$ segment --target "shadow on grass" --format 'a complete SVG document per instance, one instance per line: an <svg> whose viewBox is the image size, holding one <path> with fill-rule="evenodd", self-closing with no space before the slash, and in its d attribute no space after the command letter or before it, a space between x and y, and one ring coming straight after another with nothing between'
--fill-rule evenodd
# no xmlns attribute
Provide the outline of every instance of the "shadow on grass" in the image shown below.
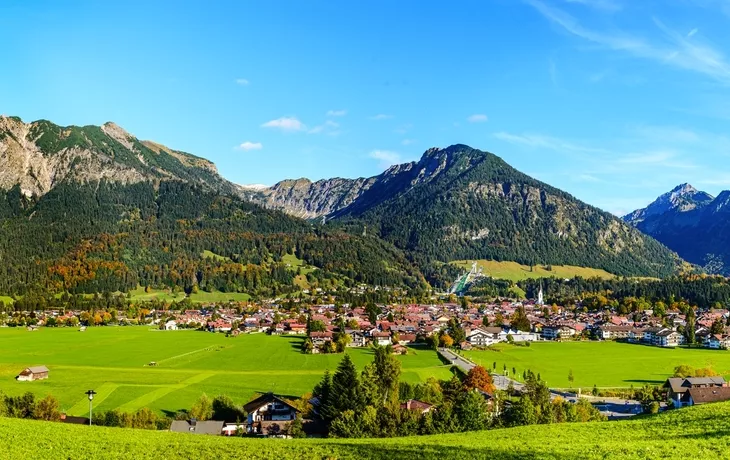
<svg viewBox="0 0 730 460"><path fill-rule="evenodd" d="M666 380L643 379L631 379L629 380L624 380L624 382L629 383L650 384L661 384L665 382Z"/></svg>

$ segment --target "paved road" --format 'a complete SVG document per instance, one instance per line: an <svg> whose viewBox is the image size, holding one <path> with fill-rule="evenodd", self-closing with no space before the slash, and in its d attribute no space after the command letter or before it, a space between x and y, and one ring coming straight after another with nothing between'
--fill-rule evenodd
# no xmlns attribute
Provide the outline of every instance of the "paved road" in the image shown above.
<svg viewBox="0 0 730 460"><path fill-rule="evenodd" d="M458 367L467 373L475 366L475 364L447 349L443 348L439 348L438 350L440 354L454 365ZM511 381L514 389L521 390L523 386L523 384L500 374L489 372L492 376L495 387L500 390L507 390Z"/></svg>
<svg viewBox="0 0 730 460"><path fill-rule="evenodd" d="M601 398L590 395L582 395L581 397L589 400L605 415L610 419L619 419L633 416L641 413L641 405L639 401L629 400L614 398ZM443 348L439 348L438 353L454 365L458 367L467 373L475 366L475 364L460 356L450 350ZM491 373L496 388L500 390L506 390L511 382L513 386L517 391L523 389L523 384L500 374ZM564 392L557 390L550 390L552 399L559 397L564 399L572 403L576 403L579 398L576 394Z"/></svg>

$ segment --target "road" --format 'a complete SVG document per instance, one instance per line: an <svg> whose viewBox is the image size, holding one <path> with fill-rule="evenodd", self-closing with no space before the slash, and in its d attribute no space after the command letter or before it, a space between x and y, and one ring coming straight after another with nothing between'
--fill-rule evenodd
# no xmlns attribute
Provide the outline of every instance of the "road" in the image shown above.
<svg viewBox="0 0 730 460"><path fill-rule="evenodd" d="M604 398L594 397L590 395L582 395L581 397L589 400L603 414L612 420L634 416L642 412L640 401L629 400L614 398ZM452 364L458 367L467 374L476 365L470 361L445 348L439 348L438 353ZM491 373L496 389L505 391L511 383L515 390L522 390L523 384L507 377L496 373ZM560 398L572 403L576 403L579 399L578 395L550 389L551 399Z"/></svg>

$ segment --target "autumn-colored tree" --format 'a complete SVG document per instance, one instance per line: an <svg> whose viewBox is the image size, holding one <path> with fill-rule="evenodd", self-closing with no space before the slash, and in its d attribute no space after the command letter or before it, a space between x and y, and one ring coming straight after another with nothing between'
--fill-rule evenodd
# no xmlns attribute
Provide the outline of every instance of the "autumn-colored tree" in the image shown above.
<svg viewBox="0 0 730 460"><path fill-rule="evenodd" d="M488 393L493 394L495 390L495 387L491 376L483 366L475 366L468 373L463 383L464 388L468 390L478 389Z"/></svg>
<svg viewBox="0 0 730 460"><path fill-rule="evenodd" d="M453 346L454 345L454 341L448 334L444 334L440 336L440 346L447 348L449 348Z"/></svg>

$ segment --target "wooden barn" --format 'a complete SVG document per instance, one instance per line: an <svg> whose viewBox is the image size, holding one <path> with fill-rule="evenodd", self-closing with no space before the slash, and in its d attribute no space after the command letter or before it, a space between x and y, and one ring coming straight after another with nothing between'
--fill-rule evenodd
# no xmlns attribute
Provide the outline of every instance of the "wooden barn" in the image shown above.
<svg viewBox="0 0 730 460"><path fill-rule="evenodd" d="M45 366L36 366L24 369L16 378L19 381L33 381L38 380L47 379L49 375L49 369Z"/></svg>

